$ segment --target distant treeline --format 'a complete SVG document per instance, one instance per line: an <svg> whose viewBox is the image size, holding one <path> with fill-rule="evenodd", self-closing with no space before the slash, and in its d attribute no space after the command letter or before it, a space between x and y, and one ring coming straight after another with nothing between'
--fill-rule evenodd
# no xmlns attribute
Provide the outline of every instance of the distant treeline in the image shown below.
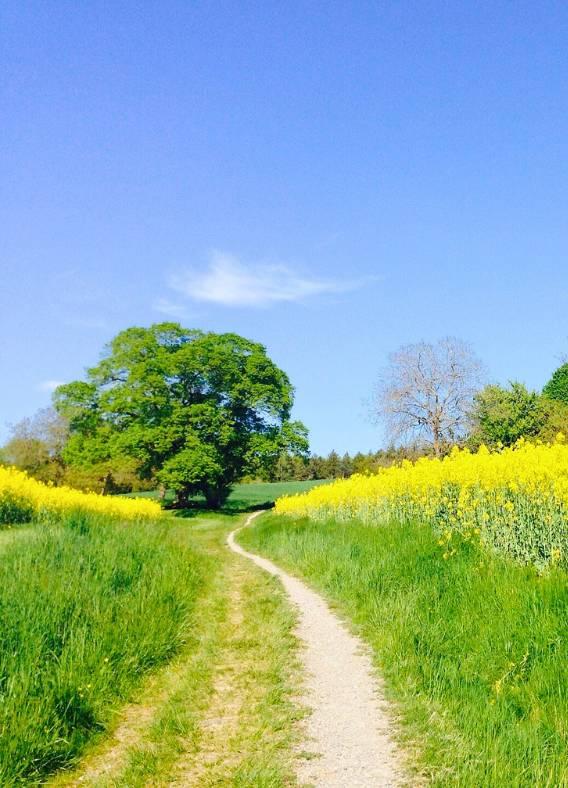
<svg viewBox="0 0 568 788"><path fill-rule="evenodd" d="M404 459L414 460L421 456L429 453L429 448L416 446L408 447L391 447L365 453L359 452L352 455L348 453L340 454L333 449L327 456L313 454L308 458L301 458L286 454L281 456L270 471L261 478L265 481L284 481L347 478L356 473L372 473L383 467L387 467L400 462Z"/></svg>

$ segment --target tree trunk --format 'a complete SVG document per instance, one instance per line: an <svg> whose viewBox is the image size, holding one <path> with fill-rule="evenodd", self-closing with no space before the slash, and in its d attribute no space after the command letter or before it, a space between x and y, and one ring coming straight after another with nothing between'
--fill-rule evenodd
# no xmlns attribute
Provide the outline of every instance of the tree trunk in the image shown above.
<svg viewBox="0 0 568 788"><path fill-rule="evenodd" d="M185 509L189 507L189 498L190 494L188 490L182 489L176 490L175 505L174 503L175 508Z"/></svg>
<svg viewBox="0 0 568 788"><path fill-rule="evenodd" d="M433 445L434 453L435 457L440 457L441 453L440 438L440 430L439 425L437 419L433 425L432 429L433 437Z"/></svg>
<svg viewBox="0 0 568 788"><path fill-rule="evenodd" d="M110 471L105 476L101 493L103 495L108 495L112 489L113 481L113 477Z"/></svg>
<svg viewBox="0 0 568 788"><path fill-rule="evenodd" d="M210 487L205 490L205 495L207 508L214 509L220 509L225 502L228 496L229 488L222 486L218 486L216 487Z"/></svg>

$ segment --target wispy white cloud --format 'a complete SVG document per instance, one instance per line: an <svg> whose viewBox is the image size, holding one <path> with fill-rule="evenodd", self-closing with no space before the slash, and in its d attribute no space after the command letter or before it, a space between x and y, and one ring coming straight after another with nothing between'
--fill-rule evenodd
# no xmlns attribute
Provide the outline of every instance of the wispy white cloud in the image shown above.
<svg viewBox="0 0 568 788"><path fill-rule="evenodd" d="M287 266L279 264L254 264L244 263L235 256L224 252L213 252L209 266L206 270L189 269L169 277L169 286L178 293L193 300L213 303L229 306L266 306L279 302L299 302L314 296L345 292L362 286L362 281L343 281L311 277L300 275Z"/></svg>
<svg viewBox="0 0 568 788"><path fill-rule="evenodd" d="M63 384L63 381L55 380L49 379L51 380L46 380L39 383L37 387L39 391L51 393L59 386Z"/></svg>
<svg viewBox="0 0 568 788"><path fill-rule="evenodd" d="M167 316L178 319L186 319L189 315L186 307L182 304L177 303L165 298L158 298L153 305L153 310Z"/></svg>

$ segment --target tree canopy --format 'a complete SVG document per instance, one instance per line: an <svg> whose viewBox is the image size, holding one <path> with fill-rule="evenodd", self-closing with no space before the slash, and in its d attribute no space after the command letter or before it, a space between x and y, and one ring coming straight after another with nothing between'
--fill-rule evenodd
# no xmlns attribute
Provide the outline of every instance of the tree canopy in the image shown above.
<svg viewBox="0 0 568 788"><path fill-rule="evenodd" d="M489 446L510 446L521 438L532 439L536 438L548 441L553 440L558 432L564 432L568 425L568 404L554 400L535 391L531 391L522 383L513 380L507 388L493 384L487 386L476 395L472 417L472 429L468 443L474 449L482 443Z"/></svg>
<svg viewBox="0 0 568 788"><path fill-rule="evenodd" d="M203 494L211 507L224 503L233 483L246 474L259 473L278 458L283 451L304 455L308 448L306 427L290 418L294 392L288 376L272 362L263 346L232 333L218 334L186 329L175 323L160 323L147 328L135 327L120 332L107 347L100 363L87 371L86 379L59 386L54 395L55 407L69 422L70 436L65 452L66 459L76 465L135 460L141 478L153 478L176 491L180 505L197 492Z"/></svg>
<svg viewBox="0 0 568 788"><path fill-rule="evenodd" d="M474 410L472 415L473 427L471 442L478 445L483 443L489 446L497 445L510 446L522 437L529 438L539 436L546 423L546 413L542 406L541 398L537 392L529 391L524 384L514 381L507 387L492 384L487 386L476 395Z"/></svg>
<svg viewBox="0 0 568 788"><path fill-rule="evenodd" d="M550 379L543 389L543 394L550 399L559 401L568 405L568 363L564 363L557 369L555 371Z"/></svg>

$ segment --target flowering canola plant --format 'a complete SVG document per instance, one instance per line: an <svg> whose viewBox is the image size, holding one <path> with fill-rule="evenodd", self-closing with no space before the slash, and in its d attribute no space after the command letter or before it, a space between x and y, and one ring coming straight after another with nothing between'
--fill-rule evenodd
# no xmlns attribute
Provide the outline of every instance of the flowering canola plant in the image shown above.
<svg viewBox="0 0 568 788"><path fill-rule="evenodd" d="M158 502L144 499L133 499L104 496L93 493L85 493L65 486L57 487L39 482L20 470L0 466L0 523L56 520L77 511L108 516L130 521L154 519L162 514Z"/></svg>
<svg viewBox="0 0 568 788"><path fill-rule="evenodd" d="M453 553L450 547L452 536L457 533L522 562L543 566L552 563L565 563L568 556L568 445L560 434L554 444L531 443L521 440L514 447L492 452L482 446L476 453L456 448L444 459L422 458L413 463L406 461L371 475L357 475L312 489L307 493L281 498L276 502L276 513L321 520L331 518L342 521L354 518L370 523L401 522L417 519L431 523L439 533L440 543L446 548L445 557Z"/></svg>

